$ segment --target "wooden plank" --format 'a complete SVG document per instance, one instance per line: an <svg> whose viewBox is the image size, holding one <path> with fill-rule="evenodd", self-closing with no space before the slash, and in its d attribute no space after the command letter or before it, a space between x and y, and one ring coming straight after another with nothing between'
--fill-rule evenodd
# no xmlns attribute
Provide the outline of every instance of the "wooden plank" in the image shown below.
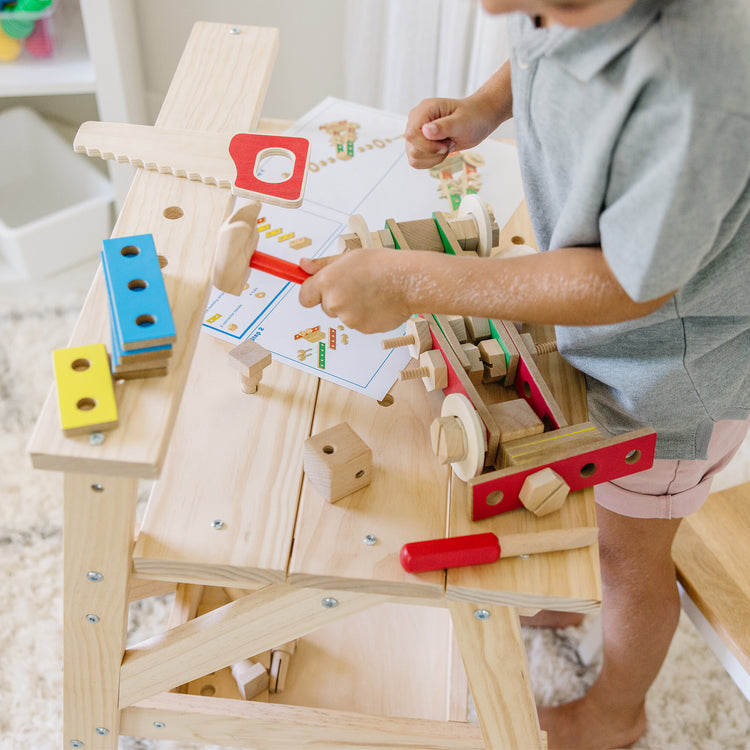
<svg viewBox="0 0 750 750"><path fill-rule="evenodd" d="M119 730L118 691L120 665L125 644L131 548L137 498L137 481L133 479L104 478L98 475L65 475L64 538L64 658L63 687L65 696L63 725L64 743L66 747L77 741L83 743L82 747L93 747L110 750L116 749Z"/></svg>
<svg viewBox="0 0 750 750"><path fill-rule="evenodd" d="M211 742L225 746L245 748L252 747L256 750L299 750L306 747L321 750L337 750L362 746L363 737L369 746L390 750L483 750L485 746L478 726L466 723L429 721L417 719L391 718L312 708L292 707L216 698L209 699L165 693L122 711L122 731L128 734L157 739L170 739L186 742L203 742L209 737Z"/></svg>
<svg viewBox="0 0 750 750"><path fill-rule="evenodd" d="M333 504L328 503L309 481L304 482L292 556L289 567L289 581L304 586L326 586L404 596L443 597L445 574L441 571L418 578L404 571L398 562L401 545L410 540L444 535L449 472L430 451L429 426L433 416L423 385L414 381L398 382L391 392L393 404L386 406L330 383L321 382L313 427L313 435L345 420L373 451L372 481L369 485ZM377 540L371 546L364 541L369 534Z"/></svg>
<svg viewBox="0 0 750 750"><path fill-rule="evenodd" d="M120 707L124 707L261 652L310 632L327 623L368 608L382 600L376 596L351 592L333 592L292 587L282 584L273 584L223 606L125 650L120 675ZM335 606L326 606L323 600L335 596Z"/></svg>
<svg viewBox="0 0 750 750"><path fill-rule="evenodd" d="M474 603L452 602L449 606L486 746L490 750L505 750L509 748L522 748L526 750L542 749L543 745L525 653L518 612L514 608L493 606L480 608Z"/></svg>
<svg viewBox="0 0 750 750"><path fill-rule="evenodd" d="M201 336L173 437L173 443L159 482L155 484L134 552L134 568L141 576L227 587L228 586L285 580L303 474L302 446L310 431L318 379L277 363L267 368L255 394L243 394L227 355L231 345L209 336ZM222 528L214 528L214 521L222 521Z"/></svg>
<svg viewBox="0 0 750 750"><path fill-rule="evenodd" d="M158 252L169 261L163 272L178 337L167 377L127 382L116 387L120 425L101 445L91 446L85 436L65 438L59 429L54 389L50 390L29 446L35 468L154 478L160 473L198 335L209 286L213 244L231 195L226 191L156 173L138 172L112 236L152 233ZM239 26L240 34L229 34L230 25L202 23L195 25L156 123L160 127L184 128L217 132L240 132L256 125L278 42L277 30ZM73 346L107 341L107 295L100 267L70 341Z"/></svg>
<svg viewBox="0 0 750 750"><path fill-rule="evenodd" d="M750 485L746 484L712 494L702 508L682 521L672 548L672 552L680 582L690 598L745 670L750 672L750 631L747 624L750 620L750 553L747 542L750 537Z"/></svg>
<svg viewBox="0 0 750 750"><path fill-rule="evenodd" d="M561 611L594 612L598 610L601 602L601 588L597 545L593 544L587 547L561 552L537 554L527 558L517 557L503 558L495 563L452 569L448 571L446 593L448 599L506 605L530 609L552 609ZM449 536L494 532L500 540L514 534L523 534L560 529L576 529L596 526L596 516L592 488L570 494L560 511L540 518L523 509L516 510L479 521L472 521L464 483L454 477L450 507Z"/></svg>
<svg viewBox="0 0 750 750"><path fill-rule="evenodd" d="M449 720L448 704L451 695L455 701L454 714L466 716L468 700L465 677L457 670L451 675L449 644L452 631L450 616L445 608L420 606L397 603L385 603L325 626L299 639L284 692L270 696L270 702L314 708L350 711L371 715L439 720Z"/></svg>

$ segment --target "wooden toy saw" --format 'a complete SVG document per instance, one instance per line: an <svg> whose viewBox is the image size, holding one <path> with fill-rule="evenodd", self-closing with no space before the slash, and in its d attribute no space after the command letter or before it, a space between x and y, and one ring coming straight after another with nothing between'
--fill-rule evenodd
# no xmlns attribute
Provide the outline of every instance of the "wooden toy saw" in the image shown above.
<svg viewBox="0 0 750 750"><path fill-rule="evenodd" d="M74 151L81 153L197 181L227 189L237 196L258 199L264 202L285 207L299 207L303 199L310 155L309 140L300 137L249 133L227 134L163 128L129 124L90 121L82 124L74 140ZM293 162L288 179L279 182L262 180L256 175L262 160L275 155L284 156Z"/></svg>

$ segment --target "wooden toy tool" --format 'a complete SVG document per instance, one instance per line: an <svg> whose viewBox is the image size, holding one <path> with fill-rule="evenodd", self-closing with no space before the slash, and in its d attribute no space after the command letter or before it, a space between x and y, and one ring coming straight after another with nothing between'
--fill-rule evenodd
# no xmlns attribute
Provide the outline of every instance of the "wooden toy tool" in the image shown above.
<svg viewBox="0 0 750 750"><path fill-rule="evenodd" d="M245 133L227 134L161 128L139 125L91 121L82 124L74 140L74 151L81 153L193 180L231 190L234 195L260 199L265 202L284 207L299 207L302 203L309 164L310 151L309 140L299 137ZM257 175L258 169L265 158L276 155L283 156L293 162L289 178L278 182L261 180Z"/></svg>
<svg viewBox="0 0 750 750"><path fill-rule="evenodd" d="M243 291L252 268L298 284L303 283L309 276L300 266L256 250L259 237L257 229L257 219L261 204L254 199L231 214L222 224L217 235L217 241L211 283L218 289L229 294L238 295Z"/></svg>
<svg viewBox="0 0 750 750"><path fill-rule="evenodd" d="M559 529L505 535L501 543L496 534L490 532L407 543L402 548L400 554L401 565L406 572L413 573L491 563L503 558L579 548L596 543L598 532L597 527L581 527L568 529Z"/></svg>

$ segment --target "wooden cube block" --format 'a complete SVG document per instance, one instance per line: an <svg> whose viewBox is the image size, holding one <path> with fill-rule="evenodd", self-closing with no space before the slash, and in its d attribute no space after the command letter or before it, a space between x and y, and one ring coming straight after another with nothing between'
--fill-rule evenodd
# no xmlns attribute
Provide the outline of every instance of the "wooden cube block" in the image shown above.
<svg viewBox="0 0 750 750"><path fill-rule="evenodd" d="M371 481L372 469L372 451L347 423L341 423L329 429L312 436L304 442L304 466L307 477L323 496L332 503L368 485Z"/></svg>
<svg viewBox="0 0 750 750"><path fill-rule="evenodd" d="M500 429L500 438L501 442L517 440L544 432L544 425L542 421L535 413L529 404L524 399L518 398L510 401L488 405L488 409Z"/></svg>

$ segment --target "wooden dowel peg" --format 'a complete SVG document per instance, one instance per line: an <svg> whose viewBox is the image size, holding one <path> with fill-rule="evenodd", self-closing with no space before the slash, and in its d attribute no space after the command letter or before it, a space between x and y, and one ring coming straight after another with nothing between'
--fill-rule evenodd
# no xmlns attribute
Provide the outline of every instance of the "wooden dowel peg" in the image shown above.
<svg viewBox="0 0 750 750"><path fill-rule="evenodd" d="M420 357L420 366L415 368L410 368L400 371L400 380L410 380L418 378L422 378L427 391L441 390L447 387L448 383L447 367L440 351L432 350L423 353Z"/></svg>

